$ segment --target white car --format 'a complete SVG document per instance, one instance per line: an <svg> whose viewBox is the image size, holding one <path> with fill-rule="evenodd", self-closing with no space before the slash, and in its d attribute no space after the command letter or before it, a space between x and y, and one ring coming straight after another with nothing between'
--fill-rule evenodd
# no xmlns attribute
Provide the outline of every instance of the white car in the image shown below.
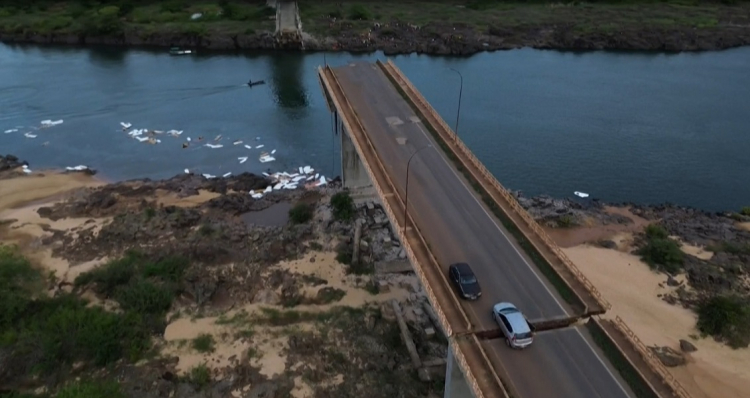
<svg viewBox="0 0 750 398"><path fill-rule="evenodd" d="M533 343L533 333L530 325L523 314L512 304L507 302L502 302L493 306L493 317L498 324L504 335L507 345L512 348L522 349L527 347Z"/></svg>

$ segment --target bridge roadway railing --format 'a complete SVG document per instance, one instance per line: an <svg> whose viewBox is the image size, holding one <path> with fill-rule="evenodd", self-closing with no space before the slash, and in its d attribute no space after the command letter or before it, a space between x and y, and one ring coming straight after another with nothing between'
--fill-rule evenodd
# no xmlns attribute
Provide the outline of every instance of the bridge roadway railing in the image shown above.
<svg viewBox="0 0 750 398"><path fill-rule="evenodd" d="M625 337L641 356L650 368L663 382L671 391L673 396L680 398L692 398L688 392L670 372L666 368L656 356L638 337L619 316L617 316L611 323L614 327L619 332Z"/></svg>
<svg viewBox="0 0 750 398"><path fill-rule="evenodd" d="M510 398L508 392L500 377L492 366L488 357L476 336L470 332L472 325L460 305L454 293L449 287L440 266L428 248L417 228L399 228L399 220L395 215L393 208L403 209L404 203L390 178L365 132L353 107L349 102L333 71L328 66L319 68L319 76L326 95L331 101L338 112L345 127L351 136L353 143L372 182L374 187L382 201L383 208L393 225L405 251L415 270L435 311L440 323L448 338L456 343L452 344L455 359L463 371L466 380L476 398ZM464 322L463 330L456 332L455 326ZM446 314L446 307L454 307L450 315ZM417 225L409 218L411 225ZM436 287L441 293L435 293Z"/></svg>
<svg viewBox="0 0 750 398"><path fill-rule="evenodd" d="M410 100L418 106L426 117L440 129L442 134L447 136L460 150L462 155L469 161L506 201L517 215L525 222L536 235L536 237L526 235L528 240L536 246L534 237L542 242L571 272L597 301L603 311L611 308L610 304L602 297L600 293L549 237L546 233L529 215L518 203L514 196L507 191L475 156L416 89L390 59L387 63L378 62L379 66L406 92ZM652 372L667 386L674 397L681 398L692 398L689 393L661 363L658 359L618 315L611 323L614 327L643 358L648 369L640 369L633 364L633 369L643 376L644 372ZM484 331L478 333L479 337L486 338L493 338L496 331ZM612 340L621 352L623 348L618 345L613 337L607 334L608 339ZM538 327L546 328L544 323ZM567 319L559 322L569 322Z"/></svg>
<svg viewBox="0 0 750 398"><path fill-rule="evenodd" d="M610 304L605 300L596 288L551 239L548 235L518 202L514 196L504 188L438 114L434 109L391 60L386 63L377 61L382 70L394 80L423 114L447 143L452 143L461 153L456 153L457 157L474 176L511 220L516 224L527 239L546 260L563 281L585 306L584 314L600 314L611 308ZM584 287L586 291L594 300L593 306L589 304L592 300L585 300L579 293L580 289L573 289L568 278L563 273L567 270ZM520 218L529 229L525 230L516 221ZM507 211L508 207L517 217ZM561 263L562 267L554 266ZM474 174L475 169L479 175ZM551 258L550 254L557 258Z"/></svg>

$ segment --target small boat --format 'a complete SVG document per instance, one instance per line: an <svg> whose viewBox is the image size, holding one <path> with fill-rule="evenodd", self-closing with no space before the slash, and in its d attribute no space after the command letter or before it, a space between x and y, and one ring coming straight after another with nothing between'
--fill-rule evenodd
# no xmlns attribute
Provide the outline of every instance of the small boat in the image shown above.
<svg viewBox="0 0 750 398"><path fill-rule="evenodd" d="M248 81L247 86L252 87L257 85L261 85L265 84L265 82L264 80L254 81L250 80L252 81Z"/></svg>
<svg viewBox="0 0 750 398"><path fill-rule="evenodd" d="M171 47L169 51L170 55L186 55L191 54L194 52L191 50L184 50L179 47Z"/></svg>

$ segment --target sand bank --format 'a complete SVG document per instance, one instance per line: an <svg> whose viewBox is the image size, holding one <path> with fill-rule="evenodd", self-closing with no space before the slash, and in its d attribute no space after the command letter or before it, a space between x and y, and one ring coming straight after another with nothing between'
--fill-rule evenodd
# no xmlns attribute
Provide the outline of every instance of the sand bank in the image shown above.
<svg viewBox="0 0 750 398"><path fill-rule="evenodd" d="M695 353L687 354L688 362L686 366L669 369L691 393L696 398L744 398L750 390L750 349L733 350L708 338L697 340L691 337L699 335L695 329L696 317L693 311L664 302L656 295L676 288L666 286L666 275L654 272L636 256L628 253L586 245L581 245L563 250L568 256L591 281L612 305L612 309L607 313L608 317L620 316L646 345L669 346L679 351L679 339L690 340L698 349ZM684 280L684 276L678 276L677 280Z"/></svg>

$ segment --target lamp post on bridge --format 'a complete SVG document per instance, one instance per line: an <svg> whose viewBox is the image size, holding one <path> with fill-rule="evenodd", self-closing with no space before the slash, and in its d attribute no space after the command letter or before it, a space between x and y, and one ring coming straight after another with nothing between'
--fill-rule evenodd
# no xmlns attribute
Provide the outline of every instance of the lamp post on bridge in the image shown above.
<svg viewBox="0 0 750 398"><path fill-rule="evenodd" d="M410 157L407 163L406 176L404 208L403 225L403 233L406 233L407 220L408 202L408 192L409 176L410 164L415 155L421 151L428 148L432 148L432 145L428 144L414 151Z"/></svg>
<svg viewBox="0 0 750 398"><path fill-rule="evenodd" d="M453 68L448 68L451 70L455 72L459 75L460 79L460 86L458 102L458 106L456 124L455 130L456 134L458 134L458 130L460 114L461 104L462 93L463 83L463 78L461 73L457 70Z"/></svg>

